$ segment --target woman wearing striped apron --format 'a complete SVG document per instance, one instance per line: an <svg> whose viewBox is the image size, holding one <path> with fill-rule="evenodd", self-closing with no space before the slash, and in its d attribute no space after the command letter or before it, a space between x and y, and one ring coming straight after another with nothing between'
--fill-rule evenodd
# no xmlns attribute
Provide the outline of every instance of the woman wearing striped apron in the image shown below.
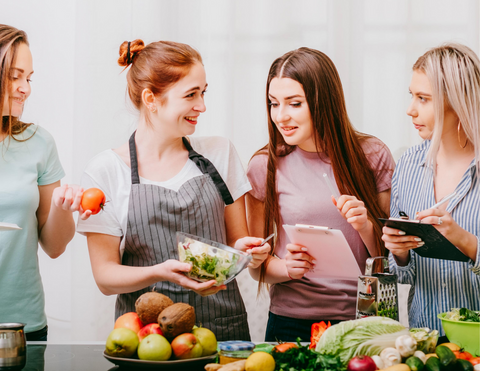
<svg viewBox="0 0 480 371"><path fill-rule="evenodd" d="M141 39L121 45L119 65L131 67L127 74L128 92L132 101L140 111L139 127L127 143L118 149L105 151L96 156L87 167L81 183L86 187L97 187L103 190L110 202L96 218L78 223L78 232L86 234L95 279L101 291L106 295L117 294L116 317L135 310L135 302L140 295L153 289L168 296L175 302L186 302L195 308L196 322L213 331L219 340L250 340L245 308L236 281L216 287L214 280L201 283L190 279L183 274L191 269L190 264L178 262L176 231L182 231L233 246L238 249L251 252L253 257L250 267L256 267L262 263L270 249L268 244L259 246L261 239L247 236L244 195L251 188L235 150L227 139L217 137L185 138L194 133L198 116L205 111L203 97L207 84L200 55L188 45L169 42L154 42L145 47Z"/></svg>

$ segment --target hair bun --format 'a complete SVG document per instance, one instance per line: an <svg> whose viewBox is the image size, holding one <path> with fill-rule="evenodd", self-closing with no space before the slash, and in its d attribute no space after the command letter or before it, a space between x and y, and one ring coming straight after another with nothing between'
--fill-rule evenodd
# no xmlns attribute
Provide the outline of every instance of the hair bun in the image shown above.
<svg viewBox="0 0 480 371"><path fill-rule="evenodd" d="M137 39L131 42L124 41L121 45L119 51L119 56L118 63L120 66L127 67L132 64L139 52L140 52L146 47L142 39Z"/></svg>

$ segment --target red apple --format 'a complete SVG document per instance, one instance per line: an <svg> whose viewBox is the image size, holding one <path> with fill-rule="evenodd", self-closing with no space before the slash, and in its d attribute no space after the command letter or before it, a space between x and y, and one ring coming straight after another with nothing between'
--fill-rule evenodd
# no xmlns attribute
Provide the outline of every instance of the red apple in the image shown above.
<svg viewBox="0 0 480 371"><path fill-rule="evenodd" d="M174 354L177 359L185 359L196 358L201 357L203 352L203 348L195 335L191 333L184 333L177 336L171 343L172 350Z"/></svg>
<svg viewBox="0 0 480 371"><path fill-rule="evenodd" d="M116 323L115 321L114 329L121 328L126 328L130 329L136 333L137 334L143 326L143 324L140 319L136 312L128 312L117 318Z"/></svg>
<svg viewBox="0 0 480 371"><path fill-rule="evenodd" d="M140 342L147 336L150 334L158 334L163 336L163 333L158 323L151 323L141 328L137 334Z"/></svg>

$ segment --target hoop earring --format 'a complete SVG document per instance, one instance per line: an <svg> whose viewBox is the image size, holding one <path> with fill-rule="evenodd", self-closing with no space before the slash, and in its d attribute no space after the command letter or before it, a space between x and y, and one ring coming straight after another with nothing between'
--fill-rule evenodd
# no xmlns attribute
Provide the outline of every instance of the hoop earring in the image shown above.
<svg viewBox="0 0 480 371"><path fill-rule="evenodd" d="M467 146L468 142L468 138L466 138L465 144L462 146L460 140L460 123L459 121L457 128L457 140L459 144L461 147L461 148L465 148Z"/></svg>

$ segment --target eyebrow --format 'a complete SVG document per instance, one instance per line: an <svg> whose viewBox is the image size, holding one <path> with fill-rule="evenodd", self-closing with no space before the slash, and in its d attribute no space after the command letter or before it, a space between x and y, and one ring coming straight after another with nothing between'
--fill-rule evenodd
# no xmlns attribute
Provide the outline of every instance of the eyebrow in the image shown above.
<svg viewBox="0 0 480 371"><path fill-rule="evenodd" d="M193 91L202 90L205 90L208 86L208 84L206 84L204 88L205 89L202 89L202 88L198 86L190 89L185 92L185 94L189 93Z"/></svg>
<svg viewBox="0 0 480 371"><path fill-rule="evenodd" d="M23 69L15 67L12 67L13 70L16 70L20 72L21 73L25 73L25 71ZM33 71L28 74L30 75L34 73L35 72Z"/></svg>
<svg viewBox="0 0 480 371"><path fill-rule="evenodd" d="M421 95L429 97L433 96L432 95L427 93L421 92L415 92L417 93L413 93L416 95ZM410 88L409 90L411 94L413 94L411 90Z"/></svg>
<svg viewBox="0 0 480 371"><path fill-rule="evenodd" d="M286 100L290 100L296 98L305 98L304 96L297 94L295 95L289 96L284 99ZM274 95L269 94L269 97L274 99L278 99L273 96Z"/></svg>

